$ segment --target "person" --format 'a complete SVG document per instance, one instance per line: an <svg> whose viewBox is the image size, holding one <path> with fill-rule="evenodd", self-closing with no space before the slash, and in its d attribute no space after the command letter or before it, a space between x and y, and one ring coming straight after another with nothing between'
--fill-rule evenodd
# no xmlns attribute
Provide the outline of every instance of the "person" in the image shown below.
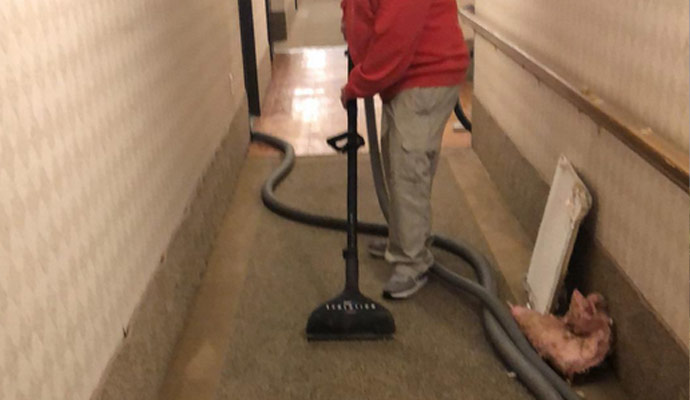
<svg viewBox="0 0 690 400"><path fill-rule="evenodd" d="M350 99L369 97L379 94L383 102L381 135L381 148L386 182L389 192L389 235L387 240L373 242L368 246L371 256L383 257L395 267L392 275L383 288L383 296L402 300L416 293L427 282L427 272L434 261L430 248L431 222L431 187L438 162L444 128L451 112L458 99L459 86L464 79L469 62L469 54L458 21L456 0L342 0L342 28L354 66L340 95L344 107Z"/></svg>

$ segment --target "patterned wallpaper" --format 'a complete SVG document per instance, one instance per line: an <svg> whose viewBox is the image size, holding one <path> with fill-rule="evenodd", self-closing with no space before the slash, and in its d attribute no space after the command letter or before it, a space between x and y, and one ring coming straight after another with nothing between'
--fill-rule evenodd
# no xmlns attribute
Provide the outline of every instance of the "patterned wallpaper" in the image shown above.
<svg viewBox="0 0 690 400"><path fill-rule="evenodd" d="M541 61L578 79L594 94L640 119L654 131L687 151L690 135L688 97L690 90L689 79L690 3L686 0L609 0L605 1L595 0L477 0L476 13L505 32Z"/></svg>
<svg viewBox="0 0 690 400"><path fill-rule="evenodd" d="M690 199L688 195L611 134L599 127L590 119L485 40L478 36L476 43L475 95L484 105L520 151L535 167L545 181L551 182L559 155L563 153L569 158L592 190L596 209L596 236L606 248L651 305L687 348L689 321L690 285L688 244L690 240L688 229L690 225Z"/></svg>
<svg viewBox="0 0 690 400"><path fill-rule="evenodd" d="M226 131L243 92L242 66L235 1L211 0L179 1L161 0L1 0L0 5L0 328L0 398L4 400L87 400L123 335L123 330L182 216L200 177Z"/></svg>

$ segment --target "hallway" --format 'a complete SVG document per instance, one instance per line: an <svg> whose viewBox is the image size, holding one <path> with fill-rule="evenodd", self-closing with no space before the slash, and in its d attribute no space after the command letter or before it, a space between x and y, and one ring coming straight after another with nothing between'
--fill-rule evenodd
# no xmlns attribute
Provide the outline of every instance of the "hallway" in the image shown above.
<svg viewBox="0 0 690 400"><path fill-rule="evenodd" d="M510 377L485 339L475 300L435 280L414 299L406 302L385 302L397 318L398 330L394 341L366 343L306 343L303 332L307 316L314 306L336 292L341 284L343 265L340 250L344 242L344 234L296 224L274 215L260 204L258 196L263 179L278 165L277 152L259 144L252 144L229 210L159 398L163 400L296 399L499 399L531 399L521 383ZM288 203L323 215L344 215L345 158L325 145L325 138L343 129L346 119L337 97L345 65L341 48L308 48L276 56L272 83L262 116L253 121L255 130L275 134L294 144L299 158L292 173L277 194ZM470 146L470 133L453 131L454 116L447 125L443 146L444 153L433 194L435 230L451 237L463 238L491 257L504 275L499 278L503 298L525 302L521 280L529 261L531 243L505 205ZM365 237L359 242L363 292L377 298L388 273L387 263L367 257L363 248L371 239ZM381 222L366 153L360 152L360 219ZM604 373L579 388L592 400L623 398L616 381ZM456 270L468 274L468 266L441 252L436 256ZM463 90L463 100L468 102L471 88ZM360 117L360 131L366 129Z"/></svg>
<svg viewBox="0 0 690 400"><path fill-rule="evenodd" d="M0 23L0 400L682 400L690 397L690 124L690 4L689 0L533 1L495 0L71 0L67 1L1 0ZM381 294L392 267L366 252L373 236L359 235L360 284L365 294L392 311L398 330L391 340L378 342L308 342L305 330L311 311L343 287L345 233L292 222L284 208L266 208L261 200L273 196L263 185L268 176L291 172L274 192L279 200L307 212L322 213L321 225L342 227L346 211L346 157L325 143L347 128L339 93L347 79L340 5L345 4L352 51L363 55L351 86L384 93L399 86L414 89L397 98L396 128L410 128L408 137L445 124L440 160L431 194L433 225L436 260L427 285L407 301L388 301ZM359 217L365 221L383 221L372 173L373 142L359 148ZM458 84L467 68L458 97L472 124L466 131L453 116L434 115L441 97L417 88ZM407 173L438 154L415 140L401 140L395 151L415 168L389 168L405 185L428 178ZM250 140L274 135L294 145L297 161L291 167L276 149ZM326 315L349 318L373 308L331 301ZM419 287L418 281L400 279L397 293L403 297ZM363 101L359 102L358 132L366 134ZM402 194L389 203L395 213L409 200ZM370 232L385 233L386 227L361 224ZM542 315L512 306L527 305ZM383 104L374 99L379 120Z"/></svg>

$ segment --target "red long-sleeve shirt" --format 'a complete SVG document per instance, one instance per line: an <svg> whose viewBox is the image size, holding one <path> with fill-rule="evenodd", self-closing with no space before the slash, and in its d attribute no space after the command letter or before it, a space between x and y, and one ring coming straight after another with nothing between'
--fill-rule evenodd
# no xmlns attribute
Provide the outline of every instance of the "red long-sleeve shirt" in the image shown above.
<svg viewBox="0 0 690 400"><path fill-rule="evenodd" d="M463 81L469 62L469 56L458 21L456 0L342 0L343 19L349 51L355 65L349 76L345 91L347 97L369 97L379 93L384 101L391 99L401 90L414 87L432 87L457 85Z"/></svg>

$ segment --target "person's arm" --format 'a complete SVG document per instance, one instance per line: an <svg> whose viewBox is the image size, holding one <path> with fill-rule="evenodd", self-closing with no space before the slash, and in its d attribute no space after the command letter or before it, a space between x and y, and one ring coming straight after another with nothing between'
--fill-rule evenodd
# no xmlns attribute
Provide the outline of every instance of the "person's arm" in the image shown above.
<svg viewBox="0 0 690 400"><path fill-rule="evenodd" d="M391 86L401 79L411 62L429 11L431 0L379 0L379 6L376 12L374 31L363 61L355 66L349 76L348 82L343 91L344 97L348 99L359 97L370 97Z"/></svg>

